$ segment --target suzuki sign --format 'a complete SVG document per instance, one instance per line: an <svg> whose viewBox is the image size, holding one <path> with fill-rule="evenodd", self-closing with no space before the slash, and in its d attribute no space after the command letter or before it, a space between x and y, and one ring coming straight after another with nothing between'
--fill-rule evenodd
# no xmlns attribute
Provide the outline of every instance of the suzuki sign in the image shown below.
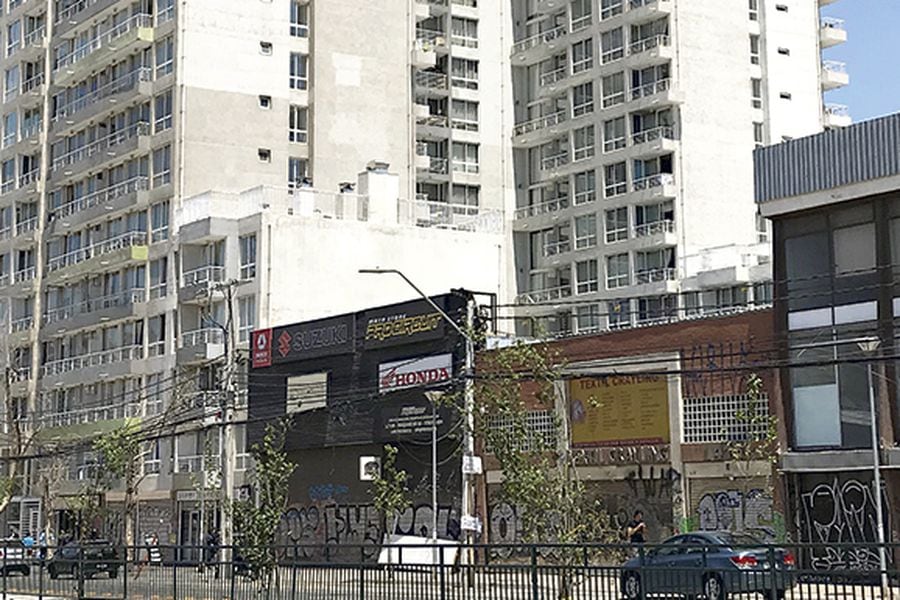
<svg viewBox="0 0 900 600"><path fill-rule="evenodd" d="M379 394L403 389L433 385L449 381L452 377L452 354L446 354L423 357L379 364Z"/></svg>

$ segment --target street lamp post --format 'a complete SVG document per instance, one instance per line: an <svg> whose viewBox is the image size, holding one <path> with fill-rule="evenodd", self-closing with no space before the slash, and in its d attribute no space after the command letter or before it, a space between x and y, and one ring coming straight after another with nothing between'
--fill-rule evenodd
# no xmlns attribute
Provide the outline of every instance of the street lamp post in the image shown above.
<svg viewBox="0 0 900 600"><path fill-rule="evenodd" d="M887 569L887 559L885 549L885 528L883 515L881 471L880 460L880 437L878 429L878 414L875 397L873 381L873 366L871 360L867 364L867 379L869 402L872 450L874 497L875 503L877 536L882 593L887 595L889 588ZM868 340L857 342L858 347L868 356L873 356L880 346L880 339L873 338Z"/></svg>
<svg viewBox="0 0 900 600"><path fill-rule="evenodd" d="M464 410L466 422L463 441L464 453L464 459L474 455L474 439L472 433L474 422L474 341L470 333L465 331L441 308L403 273L396 269L377 269L361 269L357 272L364 274L393 274L399 276L447 322L465 341L465 355ZM473 502L470 476L463 472L462 483L461 514L463 518L471 516ZM471 299L467 303L466 325L470 332L474 324L474 306ZM433 430L433 459L436 468L436 451L435 430ZM463 562L467 562L468 556L464 551L463 556ZM468 542L470 535L466 529L465 537ZM433 495L437 492L433 489ZM434 526L433 532L437 530ZM435 519L437 513L435 509Z"/></svg>

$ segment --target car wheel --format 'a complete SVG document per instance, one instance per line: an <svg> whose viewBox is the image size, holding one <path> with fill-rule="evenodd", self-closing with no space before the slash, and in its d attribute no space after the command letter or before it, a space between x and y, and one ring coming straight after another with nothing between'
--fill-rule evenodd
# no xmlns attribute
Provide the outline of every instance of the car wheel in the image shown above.
<svg viewBox="0 0 900 600"><path fill-rule="evenodd" d="M707 600L724 600L727 598L727 594L720 578L715 575L710 575L704 581L704 595Z"/></svg>
<svg viewBox="0 0 900 600"><path fill-rule="evenodd" d="M625 599L634 600L641 598L641 583L640 578L637 573L629 572L624 577L622 585L622 593Z"/></svg>

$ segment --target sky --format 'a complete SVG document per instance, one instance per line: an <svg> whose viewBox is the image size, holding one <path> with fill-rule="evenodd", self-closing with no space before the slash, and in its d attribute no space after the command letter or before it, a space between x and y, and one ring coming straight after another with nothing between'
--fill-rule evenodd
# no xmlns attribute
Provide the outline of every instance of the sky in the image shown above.
<svg viewBox="0 0 900 600"><path fill-rule="evenodd" d="M825 58L846 62L850 79L850 85L827 94L825 101L848 105L854 122L900 111L900 67L897 62L900 50L900 0L841 0L823 8L822 15L845 19L848 32L848 42L825 50Z"/></svg>

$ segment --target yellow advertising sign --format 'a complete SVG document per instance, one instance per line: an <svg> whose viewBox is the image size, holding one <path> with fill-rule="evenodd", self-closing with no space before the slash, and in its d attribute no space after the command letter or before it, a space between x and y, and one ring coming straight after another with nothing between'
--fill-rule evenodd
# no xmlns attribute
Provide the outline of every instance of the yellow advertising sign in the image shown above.
<svg viewBox="0 0 900 600"><path fill-rule="evenodd" d="M667 377L656 375L624 375L610 377L577 379L570 382L570 409L572 444L577 447L624 446L669 443L670 437Z"/></svg>

